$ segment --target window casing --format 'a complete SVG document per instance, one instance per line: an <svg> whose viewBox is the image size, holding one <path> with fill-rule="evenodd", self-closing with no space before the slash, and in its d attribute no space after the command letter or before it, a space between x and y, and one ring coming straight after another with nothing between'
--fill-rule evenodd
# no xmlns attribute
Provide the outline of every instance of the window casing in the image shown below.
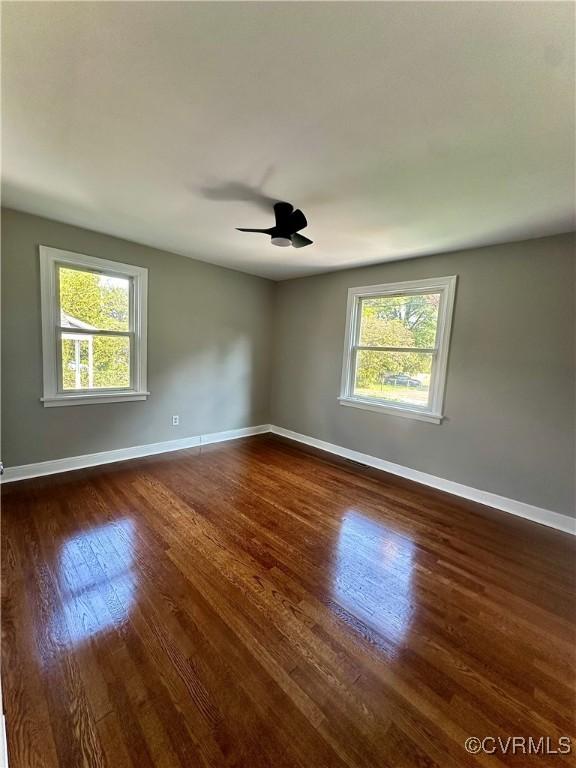
<svg viewBox="0 0 576 768"><path fill-rule="evenodd" d="M45 407L145 400L149 394L147 388L147 269L139 267L44 246L40 246L40 263L43 361L43 395L41 399ZM117 287L121 308L108 310L109 322L90 322L62 305L61 277L81 274L98 276L98 281L92 281L92 286ZM113 373L109 373L97 356L99 351L117 364ZM100 302L95 298L95 306L100 310Z"/></svg>
<svg viewBox="0 0 576 768"><path fill-rule="evenodd" d="M443 406L451 325L457 277L452 276L425 280L351 288L348 293L345 346L339 402L344 405L436 423L440 423L443 417ZM428 306L428 327L423 335L428 343L418 343L418 335L410 332L410 325L403 317L396 321L386 320L386 308L400 316L409 305ZM411 366L420 372L413 376L401 370ZM396 332L390 333L394 321L396 325ZM379 315L379 306L383 310L384 320Z"/></svg>

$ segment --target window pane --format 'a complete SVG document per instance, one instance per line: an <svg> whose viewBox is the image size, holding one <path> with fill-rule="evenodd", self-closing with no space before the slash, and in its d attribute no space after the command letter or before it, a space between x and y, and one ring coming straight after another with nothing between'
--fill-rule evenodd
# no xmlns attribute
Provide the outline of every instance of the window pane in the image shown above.
<svg viewBox="0 0 576 768"><path fill-rule="evenodd" d="M364 346L387 346L429 348L434 347L435 341L440 297L439 293L399 296L368 297L361 300L360 329L359 345Z"/></svg>
<svg viewBox="0 0 576 768"><path fill-rule="evenodd" d="M357 355L353 396L369 398L425 407L429 405L429 396L431 369L434 355L428 353L406 352L389 352L358 350Z"/></svg>
<svg viewBox="0 0 576 768"><path fill-rule="evenodd" d="M92 336L68 334L63 333L61 343L63 390L115 388L130 388L130 338L123 336Z"/></svg>
<svg viewBox="0 0 576 768"><path fill-rule="evenodd" d="M130 305L130 278L112 277L78 269L59 267L60 304L61 326L68 328L75 328L128 331L130 327L129 317Z"/></svg>

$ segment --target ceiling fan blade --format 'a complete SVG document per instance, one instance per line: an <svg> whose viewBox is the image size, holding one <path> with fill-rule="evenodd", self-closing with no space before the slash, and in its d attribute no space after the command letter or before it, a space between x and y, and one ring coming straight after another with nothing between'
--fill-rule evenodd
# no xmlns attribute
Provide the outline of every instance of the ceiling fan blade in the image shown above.
<svg viewBox="0 0 576 768"><path fill-rule="evenodd" d="M293 247L298 248L304 247L308 245L313 244L313 241L298 233L294 233L291 238Z"/></svg>
<svg viewBox="0 0 576 768"><path fill-rule="evenodd" d="M292 212L285 223L291 233L295 233L307 226L307 220L301 210L297 209Z"/></svg>
<svg viewBox="0 0 576 768"><path fill-rule="evenodd" d="M238 231L256 233L269 234L274 245L289 244L290 241L294 247L299 248L312 244L313 241L297 233L306 227L308 223L306 218L302 211L298 209L295 210L290 203L280 201L274 204L274 211L276 223L275 226L268 228L236 228ZM278 238L278 242L274 241Z"/></svg>
<svg viewBox="0 0 576 768"><path fill-rule="evenodd" d="M277 227L282 227L287 221L290 215L294 210L293 206L289 203L285 202L278 202L274 205L274 209L276 224Z"/></svg>

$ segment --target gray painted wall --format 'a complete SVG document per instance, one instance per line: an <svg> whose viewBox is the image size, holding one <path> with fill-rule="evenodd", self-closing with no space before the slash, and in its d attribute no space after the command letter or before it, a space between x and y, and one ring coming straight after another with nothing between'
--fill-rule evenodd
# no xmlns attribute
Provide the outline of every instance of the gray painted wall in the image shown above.
<svg viewBox="0 0 576 768"><path fill-rule="evenodd" d="M471 486L575 516L575 386L574 382L575 282L574 237L566 235L386 264L294 280L278 284L115 238L11 210L2 211L2 458L10 466L144 444L270 422L320 439ZM41 323L38 248L42 244L149 267L149 401L54 408L42 407ZM449 363L445 406L446 420L439 426L338 405L348 287L452 274L459 275ZM171 427L171 414L180 414L181 426Z"/></svg>
<svg viewBox="0 0 576 768"><path fill-rule="evenodd" d="M269 396L270 330L274 284L269 281L12 210L2 210L2 457L6 466L11 466L179 438L269 422ZM149 268L148 387L152 395L144 402L46 408L41 405L42 377L40 298L38 247L39 243ZM171 415L180 415L180 427L171 427Z"/></svg>
<svg viewBox="0 0 576 768"><path fill-rule="evenodd" d="M332 273L279 283L276 288L275 353L273 359L272 422L285 428L457 482L569 515L575 515L575 382L574 359L575 303L574 238L566 235ZM458 274L458 282L445 398L446 421L437 425L338 405L344 337L347 291L348 287Z"/></svg>

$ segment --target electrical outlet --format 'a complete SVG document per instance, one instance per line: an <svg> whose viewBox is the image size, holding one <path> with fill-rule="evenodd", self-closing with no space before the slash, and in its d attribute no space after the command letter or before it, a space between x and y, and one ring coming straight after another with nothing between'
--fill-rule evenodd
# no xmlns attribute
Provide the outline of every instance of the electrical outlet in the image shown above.
<svg viewBox="0 0 576 768"><path fill-rule="evenodd" d="M178 426L179 424L179 416L177 415L173 415L172 418L172 425L174 426Z"/></svg>

